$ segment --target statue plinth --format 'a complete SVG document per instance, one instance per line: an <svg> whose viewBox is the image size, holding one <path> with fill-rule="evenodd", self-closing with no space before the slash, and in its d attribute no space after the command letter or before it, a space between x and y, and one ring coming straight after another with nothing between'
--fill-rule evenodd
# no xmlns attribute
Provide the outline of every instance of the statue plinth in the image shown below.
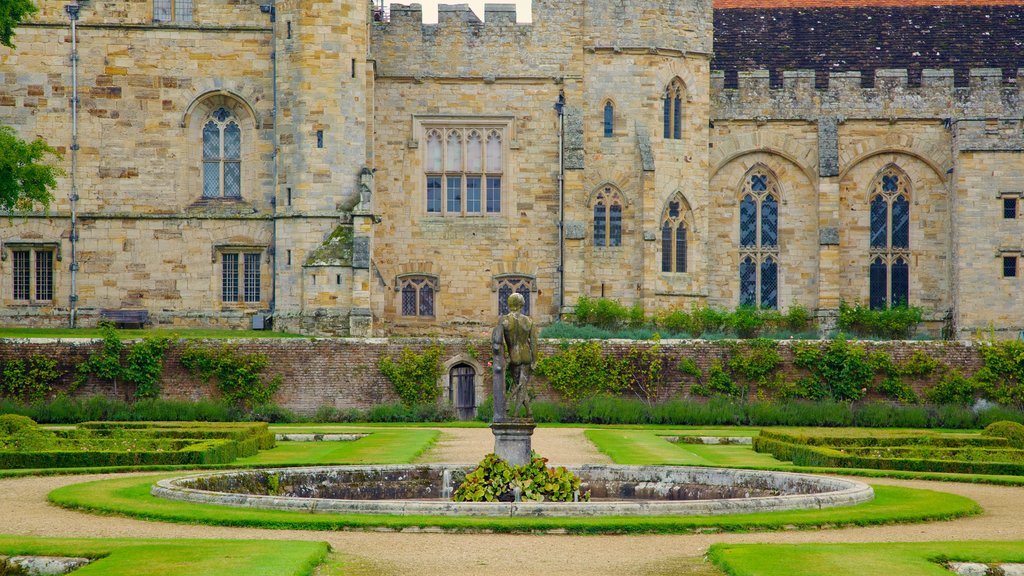
<svg viewBox="0 0 1024 576"><path fill-rule="evenodd" d="M511 465L526 465L530 463L532 453L531 438L536 425L532 419L509 419L492 423L491 428L495 438L495 444L494 453Z"/></svg>

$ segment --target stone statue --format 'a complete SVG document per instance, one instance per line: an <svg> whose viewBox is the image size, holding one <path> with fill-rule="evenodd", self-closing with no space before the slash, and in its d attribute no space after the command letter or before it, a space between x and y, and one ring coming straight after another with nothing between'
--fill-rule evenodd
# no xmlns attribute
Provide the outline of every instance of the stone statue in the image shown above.
<svg viewBox="0 0 1024 576"><path fill-rule="evenodd" d="M528 394L528 383L536 363L536 349L538 337L538 330L532 319L521 313L525 300L521 294L513 293L507 299L509 313L501 317L492 337L495 373L495 421L502 421L506 418L517 418L520 407L525 408L525 418L532 418ZM505 389L505 370L512 376L511 388ZM503 392L502 398L498 398L498 391ZM500 387L497 379L500 375L501 381Z"/></svg>

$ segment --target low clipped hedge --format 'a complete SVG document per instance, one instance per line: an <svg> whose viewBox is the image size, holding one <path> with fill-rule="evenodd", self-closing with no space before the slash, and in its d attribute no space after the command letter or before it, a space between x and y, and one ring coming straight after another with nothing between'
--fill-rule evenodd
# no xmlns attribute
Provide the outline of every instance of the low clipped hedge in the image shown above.
<svg viewBox="0 0 1024 576"><path fill-rule="evenodd" d="M1010 452L1018 452L1015 457L1021 459L1013 462L981 460L936 459L936 449L919 443L915 446L909 438L904 438L908 443L891 447L899 449L898 455L893 457L883 457L864 446L844 447L805 444L786 441L780 438L786 436L763 431L753 442L754 451L769 453L779 460L789 461L798 466L840 468L849 468L971 474L1024 475L1024 451L1002 448L971 447L975 457L984 457L988 451L994 459L997 453L1005 459Z"/></svg>
<svg viewBox="0 0 1024 576"><path fill-rule="evenodd" d="M898 433L856 436L847 436L824 434L809 435L775 430L761 430L759 437L795 444L814 446L839 447L884 447L907 446L928 446L954 448L967 447L993 448L1008 447L1008 442L1003 438L972 435L947 435L912 433L902 434Z"/></svg>
<svg viewBox="0 0 1024 576"><path fill-rule="evenodd" d="M40 430L35 434L47 435L25 444L38 447L26 450L0 450L0 468L63 468L152 465L204 465L229 463L238 458L255 455L259 450L275 447L275 438L266 423L224 424L141 423L89 422L77 430L53 432Z"/></svg>

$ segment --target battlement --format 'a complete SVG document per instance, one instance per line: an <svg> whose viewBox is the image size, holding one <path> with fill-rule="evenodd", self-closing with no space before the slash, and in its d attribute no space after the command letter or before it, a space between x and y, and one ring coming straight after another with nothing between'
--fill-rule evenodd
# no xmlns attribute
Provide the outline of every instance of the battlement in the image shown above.
<svg viewBox="0 0 1024 576"><path fill-rule="evenodd" d="M439 4L438 9L438 20L436 25L445 26L466 24L471 25L481 25L485 24L496 26L511 25L519 23L519 17L515 4L498 3L492 4L485 4L483 20L466 4ZM436 24L424 22L422 5L416 3L408 5L396 4L390 4L390 19L386 22L380 22L381 26L418 26L422 25L431 26ZM527 25L524 20L523 25Z"/></svg>
<svg viewBox="0 0 1024 576"><path fill-rule="evenodd" d="M723 71L711 71L713 117L723 119L765 117L780 119L815 118L824 115L879 117L931 117L942 118L987 115L1002 117L1021 114L1024 88L1024 69L973 68L962 71L967 75L967 85L959 85L953 69L925 69L914 75L906 69L878 69L866 74L859 71L833 72L823 75L813 70L785 70L775 76L767 70L738 71L731 83Z"/></svg>

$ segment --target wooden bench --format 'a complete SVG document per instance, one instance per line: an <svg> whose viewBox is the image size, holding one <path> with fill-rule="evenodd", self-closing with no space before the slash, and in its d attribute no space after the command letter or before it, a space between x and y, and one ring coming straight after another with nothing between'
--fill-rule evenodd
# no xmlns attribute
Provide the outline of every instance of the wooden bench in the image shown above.
<svg viewBox="0 0 1024 576"><path fill-rule="evenodd" d="M136 325L141 329L149 320L147 310L120 310L104 309L100 311L100 317L101 321L106 321L113 322L116 327L121 328L127 325Z"/></svg>

